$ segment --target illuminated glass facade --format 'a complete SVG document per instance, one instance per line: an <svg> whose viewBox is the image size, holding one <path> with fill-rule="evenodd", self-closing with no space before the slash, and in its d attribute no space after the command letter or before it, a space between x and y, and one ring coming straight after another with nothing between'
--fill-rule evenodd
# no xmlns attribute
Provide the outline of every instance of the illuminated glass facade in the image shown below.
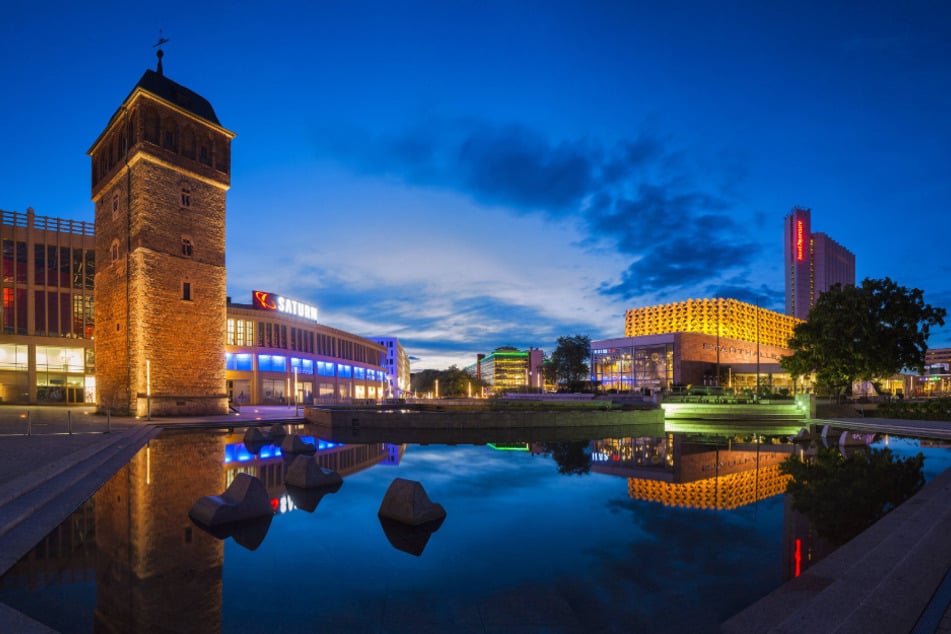
<svg viewBox="0 0 951 634"><path fill-rule="evenodd" d="M3 211L0 223L0 282L2 286L2 309L0 319L0 403L79 403L95 401L94 357L93 340L95 332L94 309L95 240L92 223L38 216L29 209L26 214Z"/></svg>
<svg viewBox="0 0 951 634"><path fill-rule="evenodd" d="M542 367L543 361L543 351L537 348L522 351L512 348L500 348L464 369L471 376L478 377L495 392L534 390L541 391L544 386Z"/></svg>
<svg viewBox="0 0 951 634"><path fill-rule="evenodd" d="M673 371L673 359L674 349L673 336L665 339L661 337L639 341L635 338L628 338L593 342L591 352L591 368L593 380L599 382L601 389L629 392L641 389L666 389L674 382Z"/></svg>

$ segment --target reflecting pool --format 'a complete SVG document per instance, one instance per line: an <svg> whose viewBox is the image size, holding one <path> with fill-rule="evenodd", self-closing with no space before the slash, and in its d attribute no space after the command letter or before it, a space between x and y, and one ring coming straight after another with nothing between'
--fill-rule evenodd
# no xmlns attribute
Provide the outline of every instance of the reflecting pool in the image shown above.
<svg viewBox="0 0 951 634"><path fill-rule="evenodd" d="M334 491L288 491L283 477L291 456L282 454L277 441L249 448L243 430L167 430L147 445L91 499L0 580L0 601L59 631L334 632L477 632L500 631L563 632L715 632L720 623L810 565L810 529L787 504L779 462L801 447L789 441L796 429L761 433L744 429L605 438L557 434L492 439L404 434L380 438L323 438L306 426L286 428L317 448L317 463L342 475L344 484ZM200 497L221 494L239 472L252 474L266 485L274 515L216 537L189 519L188 510ZM445 507L446 519L433 530L408 530L382 522L376 513L394 477L420 482L429 498ZM851 450L887 445L901 457L924 452L927 479L951 465L948 448L928 441L870 436L854 441Z"/></svg>

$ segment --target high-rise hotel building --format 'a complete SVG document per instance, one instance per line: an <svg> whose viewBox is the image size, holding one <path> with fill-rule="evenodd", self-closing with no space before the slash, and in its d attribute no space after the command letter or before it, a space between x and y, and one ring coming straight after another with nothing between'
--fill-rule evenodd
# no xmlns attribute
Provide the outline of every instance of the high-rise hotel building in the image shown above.
<svg viewBox="0 0 951 634"><path fill-rule="evenodd" d="M845 285L855 285L855 255L824 233L813 233L811 229L811 209L795 207L785 218L784 249L784 266L786 298L786 314L805 320L809 311L821 294L837 284Z"/></svg>

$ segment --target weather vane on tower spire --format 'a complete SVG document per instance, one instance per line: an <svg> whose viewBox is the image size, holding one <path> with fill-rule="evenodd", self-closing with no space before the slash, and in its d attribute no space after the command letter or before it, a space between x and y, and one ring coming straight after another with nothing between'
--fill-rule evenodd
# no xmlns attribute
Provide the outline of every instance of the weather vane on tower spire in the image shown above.
<svg viewBox="0 0 951 634"><path fill-rule="evenodd" d="M162 34L162 30L160 27L160 35L158 40L153 46L153 48L158 48L156 53L158 60L157 69L158 75L163 75L162 58L164 54L160 46L170 41L168 38L164 38Z"/></svg>

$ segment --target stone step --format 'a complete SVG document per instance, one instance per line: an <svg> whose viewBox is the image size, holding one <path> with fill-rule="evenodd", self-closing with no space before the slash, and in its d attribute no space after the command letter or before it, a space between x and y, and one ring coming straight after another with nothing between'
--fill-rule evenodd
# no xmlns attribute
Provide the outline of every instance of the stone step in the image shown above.
<svg viewBox="0 0 951 634"><path fill-rule="evenodd" d="M0 575L9 569L41 539L63 521L125 464L152 438L161 431L151 425L122 432L113 432L114 436L102 442L72 453L36 471L18 478L0 487Z"/></svg>

